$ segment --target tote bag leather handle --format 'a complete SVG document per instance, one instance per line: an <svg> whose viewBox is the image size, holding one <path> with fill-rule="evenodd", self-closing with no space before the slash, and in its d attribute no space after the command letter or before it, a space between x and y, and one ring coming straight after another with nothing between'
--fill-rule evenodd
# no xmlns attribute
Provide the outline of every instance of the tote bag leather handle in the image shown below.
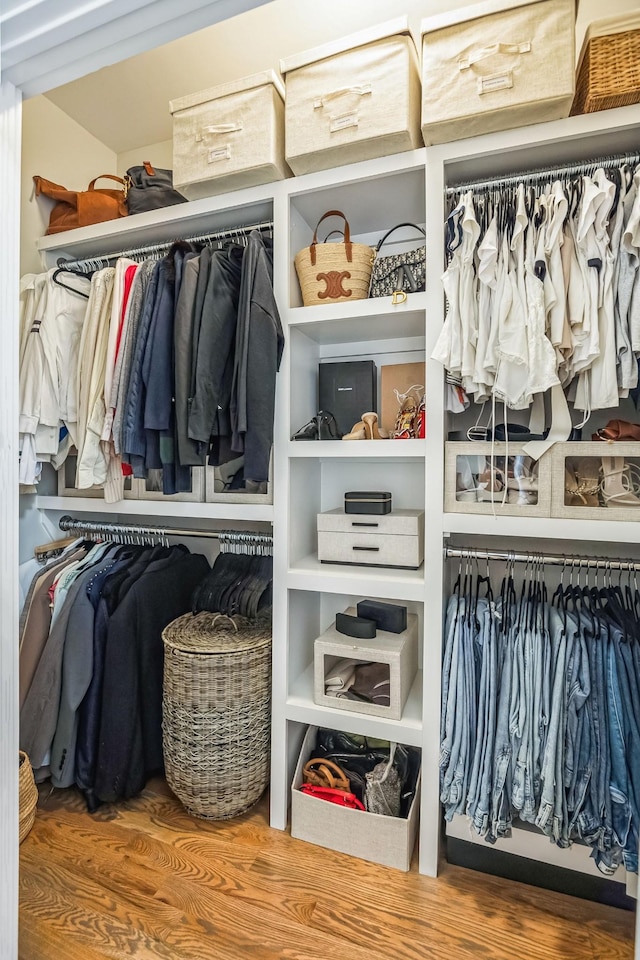
<svg viewBox="0 0 640 960"><path fill-rule="evenodd" d="M352 261L352 246L350 236L350 229L349 224L345 216L341 211L335 210L327 211L319 220L314 231L312 242L310 246L310 257L312 265L316 265L316 250L318 229L321 223L326 219L330 217L335 216L342 218L345 224L344 237L347 259L348 263Z"/></svg>
<svg viewBox="0 0 640 960"><path fill-rule="evenodd" d="M109 174L103 174L105 175L100 175L90 182L87 189L91 191L95 190L95 184L97 180L106 178L113 180L117 182L122 186L124 186L124 180L117 176Z"/></svg>

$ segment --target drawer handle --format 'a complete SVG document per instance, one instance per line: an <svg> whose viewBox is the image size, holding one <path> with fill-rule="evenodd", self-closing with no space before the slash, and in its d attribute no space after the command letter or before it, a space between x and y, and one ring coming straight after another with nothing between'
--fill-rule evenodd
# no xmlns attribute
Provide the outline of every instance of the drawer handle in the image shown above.
<svg viewBox="0 0 640 960"><path fill-rule="evenodd" d="M362 522L352 521L351 525L354 527L373 527L377 528L380 524L376 522Z"/></svg>
<svg viewBox="0 0 640 960"><path fill-rule="evenodd" d="M351 548L355 551L376 552L379 552L380 548L372 546L354 546Z"/></svg>

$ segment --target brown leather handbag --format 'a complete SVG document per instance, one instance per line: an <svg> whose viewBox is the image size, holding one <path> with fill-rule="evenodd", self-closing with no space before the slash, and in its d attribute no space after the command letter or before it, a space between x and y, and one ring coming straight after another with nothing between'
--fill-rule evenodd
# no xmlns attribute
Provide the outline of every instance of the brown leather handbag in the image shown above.
<svg viewBox="0 0 640 960"><path fill-rule="evenodd" d="M38 176L34 176L36 196L43 195L55 201L55 205L51 211L47 235L127 216L128 212L124 189L95 188L96 180L107 178L116 181L124 187L124 179L107 173L92 180L86 191L73 191Z"/></svg>
<svg viewBox="0 0 640 960"><path fill-rule="evenodd" d="M640 424L637 424L622 420L617 419L608 421L605 427L601 428L591 436L593 441L601 440L606 441L640 441Z"/></svg>

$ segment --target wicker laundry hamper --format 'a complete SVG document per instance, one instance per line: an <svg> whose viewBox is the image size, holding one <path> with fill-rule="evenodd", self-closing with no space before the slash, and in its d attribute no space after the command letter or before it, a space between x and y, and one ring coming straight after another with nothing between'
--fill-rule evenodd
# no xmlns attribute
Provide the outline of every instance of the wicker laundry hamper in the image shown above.
<svg viewBox="0 0 640 960"><path fill-rule="evenodd" d="M30 831L35 821L38 793L31 764L26 752L19 751L19 840L21 844Z"/></svg>
<svg viewBox="0 0 640 960"><path fill-rule="evenodd" d="M167 782L190 814L203 818L226 819L240 815L258 801L269 782L271 685L271 623L265 619L254 620L203 612L181 616L164 629L163 747Z"/></svg>

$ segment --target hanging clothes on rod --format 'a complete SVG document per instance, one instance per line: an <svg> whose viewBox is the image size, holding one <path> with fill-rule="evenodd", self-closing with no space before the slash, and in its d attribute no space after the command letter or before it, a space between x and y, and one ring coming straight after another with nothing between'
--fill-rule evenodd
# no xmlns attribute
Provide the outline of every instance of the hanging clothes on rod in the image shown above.
<svg viewBox="0 0 640 960"><path fill-rule="evenodd" d="M198 245L206 245L226 240L233 240L241 243L247 240L251 232L255 230L265 233L273 232L273 221L269 220L250 225L233 227L211 232L205 232L186 237L179 237L159 243L145 245L116 252L76 260L59 257L57 263L58 267L62 267L84 272L102 268L111 265L113 261L124 258L140 262L150 258L158 258L166 254L175 243L184 243Z"/></svg>
<svg viewBox="0 0 640 960"><path fill-rule="evenodd" d="M273 538L271 534L253 531L233 531L227 530L217 531L198 529L159 528L140 525L80 519L64 516L59 520L59 526L62 531L74 533L78 536L94 537L119 542L131 541L153 545L159 543L168 546L168 537L189 537L219 539L222 551L231 545L241 545L262 547L266 549L272 548Z"/></svg>
<svg viewBox="0 0 640 960"><path fill-rule="evenodd" d="M636 562L518 555L448 548L446 556L459 559L458 573L447 606L442 685L440 788L447 821L458 815L466 815L473 830L491 843L510 835L513 824L519 819L538 828L562 849L577 841L589 845L597 867L611 876L622 863L629 872L638 871L638 834L640 826L640 655L639 640L640 596ZM545 575L547 564L563 563L559 586L552 592ZM506 561L506 571L499 575L489 569L492 560ZM515 562L526 562L521 584L516 585Z"/></svg>
<svg viewBox="0 0 640 960"><path fill-rule="evenodd" d="M530 411L531 432L549 437L541 446L525 450L538 458L554 440L568 439L573 426L584 425L592 411L612 408L637 391L640 350L640 156L636 153L447 188L448 213L445 224L447 265L443 278L448 314L432 355L476 403L503 403L506 409ZM544 394L550 395L551 423L545 424Z"/></svg>
<svg viewBox="0 0 640 960"><path fill-rule="evenodd" d="M168 495L191 491L191 467L234 465L233 489L266 494L275 414L275 384L284 345L284 335L273 292L273 253L269 222L194 236L184 241L139 248L85 261L69 261L39 277L24 278L22 286L20 391L21 483L31 487L39 481L42 462L49 461L57 471L73 448L77 450L76 488L103 487L106 502L122 500L126 475L145 480ZM61 269L81 275L84 267L90 274L88 296L58 282Z"/></svg>

